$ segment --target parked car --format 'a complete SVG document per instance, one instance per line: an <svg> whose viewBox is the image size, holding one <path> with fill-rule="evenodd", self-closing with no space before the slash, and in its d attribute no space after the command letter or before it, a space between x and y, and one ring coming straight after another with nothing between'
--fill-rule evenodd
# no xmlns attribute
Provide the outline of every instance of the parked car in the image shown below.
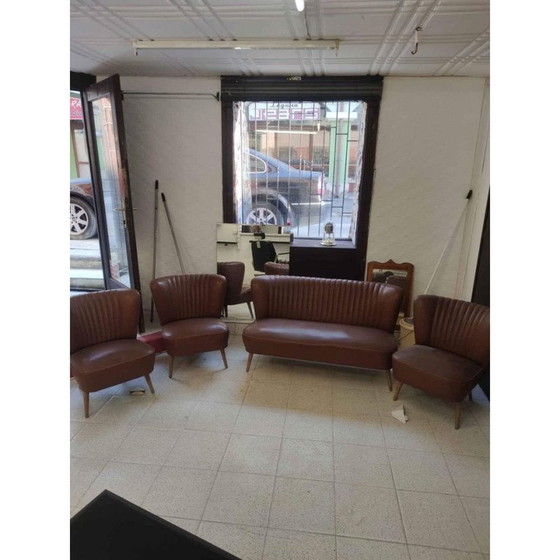
<svg viewBox="0 0 560 560"><path fill-rule="evenodd" d="M249 224L284 225L289 221L294 224L299 216L307 209L309 203L321 203L325 183L323 173L307 170L299 170L273 157L254 150L249 149L249 168L248 177L251 188L251 208L244 211L243 222Z"/></svg>
<svg viewBox="0 0 560 560"><path fill-rule="evenodd" d="M92 185L90 178L79 178L70 180L70 239L88 239L97 235L97 221L94 208L94 203Z"/></svg>

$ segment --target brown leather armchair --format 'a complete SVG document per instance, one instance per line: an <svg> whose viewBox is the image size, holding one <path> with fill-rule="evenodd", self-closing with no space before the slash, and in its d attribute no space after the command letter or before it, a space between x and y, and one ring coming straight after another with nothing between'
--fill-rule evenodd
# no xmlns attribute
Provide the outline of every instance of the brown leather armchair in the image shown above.
<svg viewBox="0 0 560 560"><path fill-rule="evenodd" d="M266 262L264 265L264 270L265 274L270 275L289 275L289 263Z"/></svg>
<svg viewBox="0 0 560 560"><path fill-rule="evenodd" d="M149 376L155 365L155 352L153 347L136 339L141 301L139 291L126 289L104 291L73 296L70 300L70 353L71 371L83 395L85 417L89 418L89 393L144 376L151 393L155 392Z"/></svg>
<svg viewBox="0 0 560 560"><path fill-rule="evenodd" d="M165 349L169 356L168 377L172 377L174 357L178 356L220 350L225 368L228 367L225 351L228 343L229 329L220 317L224 305L226 290L226 278L215 274L192 274L190 275L179 275L156 278L149 283L162 329L162 333Z"/></svg>
<svg viewBox="0 0 560 560"><path fill-rule="evenodd" d="M228 318L228 305L234 305L244 303L248 306L251 317L254 319L253 311L251 305L252 299L252 295L250 287L243 287L243 282L245 271L245 264L242 262L217 262L217 273L225 277L227 282L224 309L224 315Z"/></svg>
<svg viewBox="0 0 560 560"><path fill-rule="evenodd" d="M455 429L460 428L461 403L468 394L471 399L471 391L489 366L490 354L490 309L482 305L459 300L430 295L417 296L414 305L414 331L416 344L398 351L393 356L393 374L397 382L393 400L397 399L404 383L433 395L455 403Z"/></svg>

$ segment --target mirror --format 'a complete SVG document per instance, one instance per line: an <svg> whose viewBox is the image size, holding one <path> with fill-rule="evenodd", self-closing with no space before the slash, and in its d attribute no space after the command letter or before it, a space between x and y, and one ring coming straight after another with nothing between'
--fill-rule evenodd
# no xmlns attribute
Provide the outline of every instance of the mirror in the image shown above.
<svg viewBox="0 0 560 560"><path fill-rule="evenodd" d="M252 252L251 241L265 240L272 242L279 260L285 261L289 260L290 240L290 233L282 233L282 226L262 225L242 225L227 223L218 223L217 228L217 262L241 262L246 266L243 281L243 287L249 287L252 279L264 272L254 269ZM228 305L228 316L223 318L227 322L243 323L252 321L246 304Z"/></svg>
<svg viewBox="0 0 560 560"><path fill-rule="evenodd" d="M403 297L401 307L401 312L408 318L411 314L411 296L413 284L413 278L414 266L410 263L398 263L391 260L384 262L380 262L374 261L368 262L366 272L366 281L371 281L399 285L403 290Z"/></svg>

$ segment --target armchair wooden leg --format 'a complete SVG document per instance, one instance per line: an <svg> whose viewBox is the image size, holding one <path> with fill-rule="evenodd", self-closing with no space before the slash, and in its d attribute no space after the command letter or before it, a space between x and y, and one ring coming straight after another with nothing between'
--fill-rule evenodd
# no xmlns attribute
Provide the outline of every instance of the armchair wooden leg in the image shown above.
<svg viewBox="0 0 560 560"><path fill-rule="evenodd" d="M386 372L387 383L388 385L389 391L392 391L392 384L391 371L389 368Z"/></svg>
<svg viewBox="0 0 560 560"><path fill-rule="evenodd" d="M247 302L248 307L250 312L251 318L254 319L254 316L251 304L250 302Z"/></svg>
<svg viewBox="0 0 560 560"><path fill-rule="evenodd" d="M393 397L394 402L395 401L397 400L402 387L404 383L402 381L398 381L397 383Z"/></svg>
<svg viewBox="0 0 560 560"><path fill-rule="evenodd" d="M460 402L455 404L455 429L459 429L461 420L461 404Z"/></svg>
<svg viewBox="0 0 560 560"><path fill-rule="evenodd" d="M168 361L168 374L169 378L172 378L173 368L174 361L174 357L170 355L169 354Z"/></svg>
<svg viewBox="0 0 560 560"><path fill-rule="evenodd" d="M471 401L473 401L472 392L473 391L469 391L468 394L469 401L473 402Z"/></svg>
<svg viewBox="0 0 560 560"><path fill-rule="evenodd" d="M228 369L228 365L226 357L225 350L223 349L220 350L222 358L225 368L226 369Z"/></svg>
<svg viewBox="0 0 560 560"><path fill-rule="evenodd" d="M253 357L253 354L251 353L249 353L246 367L246 372L250 372L249 371Z"/></svg>
<svg viewBox="0 0 560 560"><path fill-rule="evenodd" d="M228 315L228 307L226 304L224 307L224 315L227 319Z"/></svg>
<svg viewBox="0 0 560 560"><path fill-rule="evenodd" d="M154 394L155 393L153 385L150 378L149 374L148 374L144 376L148 386L152 394Z"/></svg>
<svg viewBox="0 0 560 560"><path fill-rule="evenodd" d="M83 402L84 410L84 416L85 418L89 418L89 393L84 391L82 391Z"/></svg>

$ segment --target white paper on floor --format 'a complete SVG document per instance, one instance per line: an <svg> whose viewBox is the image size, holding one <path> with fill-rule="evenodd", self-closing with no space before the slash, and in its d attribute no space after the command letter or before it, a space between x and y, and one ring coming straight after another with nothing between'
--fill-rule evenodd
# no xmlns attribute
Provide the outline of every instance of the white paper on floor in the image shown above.
<svg viewBox="0 0 560 560"><path fill-rule="evenodd" d="M408 418L405 414L404 407L405 406L401 405L400 406L392 411L392 416L396 419L405 424L408 420Z"/></svg>

